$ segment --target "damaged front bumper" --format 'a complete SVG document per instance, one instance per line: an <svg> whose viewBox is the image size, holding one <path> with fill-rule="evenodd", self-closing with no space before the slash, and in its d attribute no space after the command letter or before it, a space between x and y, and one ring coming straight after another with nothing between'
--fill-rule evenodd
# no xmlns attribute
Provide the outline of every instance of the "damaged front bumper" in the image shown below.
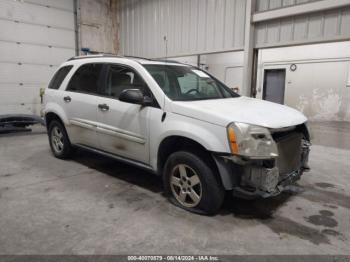
<svg viewBox="0 0 350 262"><path fill-rule="evenodd" d="M221 156L221 162L216 157L220 174L224 171L231 173L230 177L231 181L222 181L227 184L231 184L231 189L234 196L247 199L252 199L260 197L265 198L275 196L279 194L297 181L301 177L304 172L309 170L308 163L308 157L311 145L307 140L302 140L300 149L296 150L297 156L283 156L283 149L280 149L281 153L281 157L278 159L244 159L237 156ZM289 149L288 144L283 146ZM284 157L287 159L282 159Z"/></svg>
<svg viewBox="0 0 350 262"><path fill-rule="evenodd" d="M261 183L260 185L252 186L237 186L233 188L232 193L234 196L246 199L252 199L260 197L265 198L275 196L279 194L289 187L288 186L293 184L298 180L299 180L304 171L301 170L297 170L287 175L283 180L279 181L276 183ZM274 187L273 188L272 190L266 190L266 185ZM272 176L275 177L275 175Z"/></svg>

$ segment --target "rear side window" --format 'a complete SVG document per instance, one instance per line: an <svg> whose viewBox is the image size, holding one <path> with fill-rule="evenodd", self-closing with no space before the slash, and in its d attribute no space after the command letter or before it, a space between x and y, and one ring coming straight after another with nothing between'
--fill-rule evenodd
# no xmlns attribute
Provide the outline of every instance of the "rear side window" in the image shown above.
<svg viewBox="0 0 350 262"><path fill-rule="evenodd" d="M98 89L100 77L100 74L102 70L103 64L85 64L80 67L74 74L71 79L66 90L69 91L97 94L98 93Z"/></svg>
<svg viewBox="0 0 350 262"><path fill-rule="evenodd" d="M70 71L73 66L63 66L65 67L61 67L55 74L49 84L48 88L51 89L59 89L60 86L67 75Z"/></svg>

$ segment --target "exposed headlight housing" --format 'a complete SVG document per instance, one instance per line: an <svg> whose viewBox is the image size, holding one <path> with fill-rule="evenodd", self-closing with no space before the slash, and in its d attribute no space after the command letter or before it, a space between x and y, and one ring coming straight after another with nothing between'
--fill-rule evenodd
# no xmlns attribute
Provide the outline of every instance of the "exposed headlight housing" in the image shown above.
<svg viewBox="0 0 350 262"><path fill-rule="evenodd" d="M243 123L231 123L227 128L228 137L231 153L233 154L250 158L261 159L265 159L274 158L278 157L278 152L276 144L271 135L268 129L260 126L251 125Z"/></svg>

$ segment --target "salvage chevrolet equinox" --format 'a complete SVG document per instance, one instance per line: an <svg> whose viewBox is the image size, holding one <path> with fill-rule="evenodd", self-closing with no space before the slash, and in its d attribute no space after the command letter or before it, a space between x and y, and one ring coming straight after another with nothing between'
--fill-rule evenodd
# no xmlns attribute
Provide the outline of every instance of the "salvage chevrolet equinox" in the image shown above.
<svg viewBox="0 0 350 262"><path fill-rule="evenodd" d="M164 189L171 202L187 210L198 213L211 215L217 213L221 206L226 192L242 198L270 197L278 194L301 177L307 166L310 142L305 116L297 110L271 102L240 96L207 72L195 67L172 61L160 61L138 58L101 55L75 57L62 64L53 77L44 96L44 111L50 146L55 157L63 159L68 157L75 147L85 149L149 170L160 176L164 183Z"/></svg>

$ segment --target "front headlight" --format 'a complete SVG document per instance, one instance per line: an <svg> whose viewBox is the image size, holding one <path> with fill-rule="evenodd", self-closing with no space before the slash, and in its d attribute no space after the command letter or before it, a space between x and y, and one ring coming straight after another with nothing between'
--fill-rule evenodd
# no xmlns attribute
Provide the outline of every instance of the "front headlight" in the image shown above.
<svg viewBox="0 0 350 262"><path fill-rule="evenodd" d="M227 128L227 133L231 151L232 154L253 158L263 159L268 158L275 158L278 156L278 152L276 144L271 135L268 129L260 126L251 125L243 123L231 123Z"/></svg>

